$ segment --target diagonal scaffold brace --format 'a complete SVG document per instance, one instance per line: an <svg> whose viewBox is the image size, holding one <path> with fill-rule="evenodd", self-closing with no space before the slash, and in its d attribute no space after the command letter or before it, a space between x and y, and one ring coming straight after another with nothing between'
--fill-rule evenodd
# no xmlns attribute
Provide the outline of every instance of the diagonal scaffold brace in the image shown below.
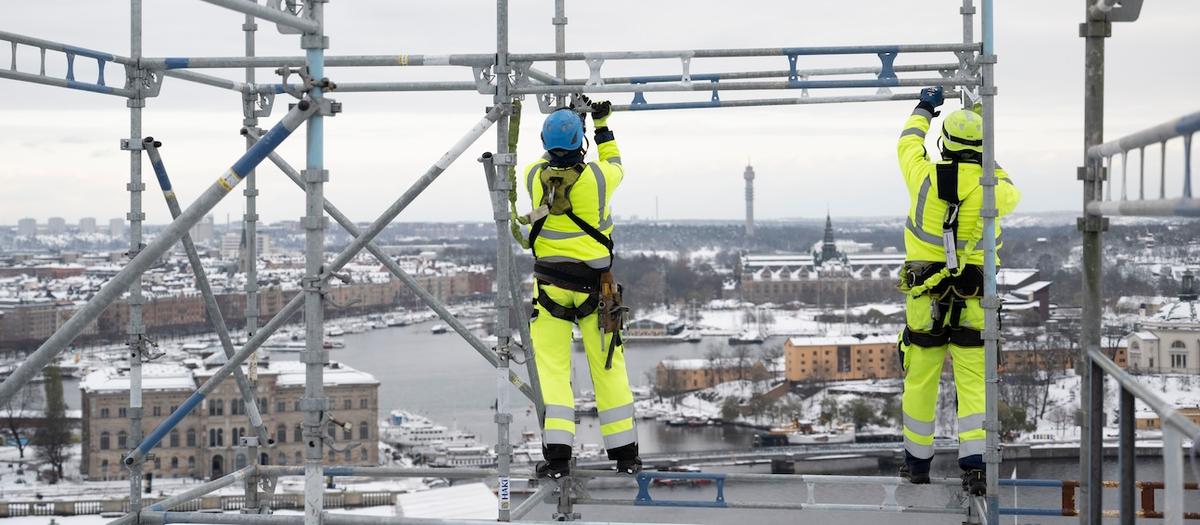
<svg viewBox="0 0 1200 525"><path fill-rule="evenodd" d="M235 350L229 331L216 299L194 243L189 233L184 232L181 241L194 276L197 289L201 292L207 313L227 359L233 357ZM143 140L143 148L146 152L173 220L178 219L182 211L159 151L161 143L152 137L148 137ZM261 416L253 386L240 367L234 371L235 380L245 406L245 412L261 443L271 446L275 442L267 431Z"/></svg>
<svg viewBox="0 0 1200 525"><path fill-rule="evenodd" d="M499 110L493 109L432 166L396 201L359 236L354 239L333 261L325 265L319 280L324 282L331 278L355 257L423 191L499 118ZM162 438L210 393L264 343L266 339L281 327L304 306L305 298L303 294L298 294L290 301L265 325L249 339L242 349L229 359L179 407L154 429L147 438L128 454L125 461L129 464L140 460L160 442ZM253 152L272 139L270 131L252 148ZM517 376L513 382L521 380Z"/></svg>
<svg viewBox="0 0 1200 525"><path fill-rule="evenodd" d="M255 167L275 148L284 141L315 108L306 101L301 101L271 129L257 147L245 153L192 204L157 236L155 240L147 245L82 307L0 384L0 404L8 402L19 388L27 383L68 345L113 302L121 296L135 279L152 266L192 227L219 203L241 180L241 174Z"/></svg>

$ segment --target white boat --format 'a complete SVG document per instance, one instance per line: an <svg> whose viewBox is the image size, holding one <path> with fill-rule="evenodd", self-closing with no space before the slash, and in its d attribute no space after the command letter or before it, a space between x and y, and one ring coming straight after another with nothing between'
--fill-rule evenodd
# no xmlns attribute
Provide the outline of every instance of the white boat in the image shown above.
<svg viewBox="0 0 1200 525"><path fill-rule="evenodd" d="M810 428L797 430L787 433L788 444L795 445L846 444L855 442L856 433L854 425L843 425L838 427L823 429Z"/></svg>
<svg viewBox="0 0 1200 525"><path fill-rule="evenodd" d="M396 446L411 448L432 448L437 445L444 445L450 437L450 432L448 428L434 423L425 417L394 409L381 427L381 436L386 443Z"/></svg>
<svg viewBox="0 0 1200 525"><path fill-rule="evenodd" d="M336 326L330 326L326 331L326 337L339 337L345 335L345 330L340 327Z"/></svg>
<svg viewBox="0 0 1200 525"><path fill-rule="evenodd" d="M443 324L435 324L430 329L432 334L444 334L448 332L448 327Z"/></svg>
<svg viewBox="0 0 1200 525"><path fill-rule="evenodd" d="M448 447L438 454L430 466L447 468L466 467L483 468L497 466L497 457L489 447L480 445L460 447Z"/></svg>
<svg viewBox="0 0 1200 525"><path fill-rule="evenodd" d="M522 442L513 446L513 461L517 463L528 463L532 464L544 460L543 449L543 442L541 441L539 433L531 431L522 432Z"/></svg>
<svg viewBox="0 0 1200 525"><path fill-rule="evenodd" d="M728 344L733 345L761 344L765 341L765 337L763 333L757 330L745 330L734 336L731 336L728 340Z"/></svg>

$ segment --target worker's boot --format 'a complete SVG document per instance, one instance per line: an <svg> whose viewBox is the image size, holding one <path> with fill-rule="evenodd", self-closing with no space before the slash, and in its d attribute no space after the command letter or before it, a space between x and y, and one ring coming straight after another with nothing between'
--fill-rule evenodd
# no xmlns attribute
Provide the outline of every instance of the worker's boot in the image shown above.
<svg viewBox="0 0 1200 525"><path fill-rule="evenodd" d="M899 476L913 484L929 484L931 481L928 471L922 472L914 472L907 463L900 466Z"/></svg>
<svg viewBox="0 0 1200 525"><path fill-rule="evenodd" d="M642 471L642 462L638 454L638 447L637 443L632 443L609 450L608 455L609 459L617 461L616 468L617 472L630 475L635 475Z"/></svg>
<svg viewBox="0 0 1200 525"><path fill-rule="evenodd" d="M622 474L635 475L642 471L642 461L637 456L636 458L619 460L618 459L616 468L617 472Z"/></svg>
<svg viewBox="0 0 1200 525"><path fill-rule="evenodd" d="M569 460L548 460L539 462L534 469L538 478L559 479L570 475L570 464Z"/></svg>
<svg viewBox="0 0 1200 525"><path fill-rule="evenodd" d="M962 484L963 490L972 496L985 496L987 487L985 470L981 469L973 468L964 471L962 475Z"/></svg>
<svg viewBox="0 0 1200 525"><path fill-rule="evenodd" d="M545 460L538 463L535 468L535 472L539 478L559 479L570 474L570 466L572 454L572 448L570 445L558 444L550 444L548 445L543 445L543 455Z"/></svg>

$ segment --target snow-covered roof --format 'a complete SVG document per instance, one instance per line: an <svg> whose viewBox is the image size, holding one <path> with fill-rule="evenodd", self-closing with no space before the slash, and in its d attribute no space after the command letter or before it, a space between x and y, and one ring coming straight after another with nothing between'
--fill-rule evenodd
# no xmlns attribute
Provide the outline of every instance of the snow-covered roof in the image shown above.
<svg viewBox="0 0 1200 525"><path fill-rule="evenodd" d="M805 336L789 337L787 345L797 347L810 346L830 346L847 345L870 344L885 344L897 342L897 336L893 334L891 335L869 335L861 339L853 336Z"/></svg>
<svg viewBox="0 0 1200 525"><path fill-rule="evenodd" d="M371 374L351 368L338 362L330 362L324 371L324 386L330 386L355 384L364 385L380 384L378 380ZM303 386L305 382L305 364L297 361L279 361L270 363L269 370L278 374L276 386Z"/></svg>
<svg viewBox="0 0 1200 525"><path fill-rule="evenodd" d="M147 390L180 390L187 391L194 390L197 386L190 371L181 365L161 363L147 363L142 366L142 389ZM100 369L89 374L80 381L80 388L87 392L103 393L129 391L129 372L110 367Z"/></svg>
<svg viewBox="0 0 1200 525"><path fill-rule="evenodd" d="M495 520L497 513L497 497L486 484L478 482L430 490L397 495L396 516L411 518L462 519Z"/></svg>
<svg viewBox="0 0 1200 525"><path fill-rule="evenodd" d="M667 359L659 362L661 365L672 370L701 370L709 368L711 364L715 364L717 368L736 368L740 361L746 366L752 367L757 363L761 363L761 360L753 358L748 358L740 360L734 357L720 358L710 363L709 359Z"/></svg>
<svg viewBox="0 0 1200 525"><path fill-rule="evenodd" d="M1049 287L1052 283L1051 281L1037 281L1021 287L1011 293L1021 295L1031 295L1045 288Z"/></svg>
<svg viewBox="0 0 1200 525"><path fill-rule="evenodd" d="M1147 322L1167 324L1191 324L1200 323L1200 317L1197 312L1197 301L1176 301L1163 306L1155 315L1148 318Z"/></svg>
<svg viewBox="0 0 1200 525"><path fill-rule="evenodd" d="M1026 281L1035 277L1038 273L1038 269L1024 268L1002 268L997 271L996 282L997 286L1017 286Z"/></svg>
<svg viewBox="0 0 1200 525"><path fill-rule="evenodd" d="M1147 331L1139 331L1131 334L1130 333L1130 337L1135 337L1138 339L1145 341L1156 341L1159 339L1157 335L1151 332Z"/></svg>

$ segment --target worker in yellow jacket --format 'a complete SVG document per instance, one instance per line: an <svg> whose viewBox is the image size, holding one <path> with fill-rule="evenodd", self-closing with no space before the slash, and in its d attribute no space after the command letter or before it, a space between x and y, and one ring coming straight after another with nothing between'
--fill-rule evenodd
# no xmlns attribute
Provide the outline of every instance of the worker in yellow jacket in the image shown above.
<svg viewBox="0 0 1200 525"><path fill-rule="evenodd" d="M918 105L904 125L898 144L898 158L910 200L905 231L906 262L901 275L900 289L906 293L906 327L900 336L899 347L905 375L902 404L905 462L900 475L917 484L928 483L933 450L934 428L939 384L947 349L952 357L957 399L959 464L963 472L963 489L974 495L983 495L986 489L983 455L985 447L985 359L981 332L984 327L984 311L979 300L983 297L983 251L977 247L983 236L982 197L983 118L973 110L955 110L944 119L939 136L940 161L930 160L925 148L926 133L943 100L942 87L923 89ZM996 206L999 217L1012 213L1021 196L1006 172L996 165ZM1002 246L999 223L996 227L996 249Z"/></svg>
<svg viewBox="0 0 1200 525"><path fill-rule="evenodd" d="M579 327L595 392L602 439L609 458L616 461L618 471L632 475L641 470L634 417L634 407L621 345L620 323L623 318L619 287L612 278L613 250L611 201L624 176L618 145L607 123L612 107L607 101L594 103L582 97L586 109L579 113L569 108L558 109L545 120L541 136L546 154L525 169L525 184L535 209L530 215L530 245L534 253L535 300L530 329L545 410L542 449L546 460L537 466L539 475L556 479L568 475L575 434L574 395L571 382L571 346L573 325ZM599 160L585 161L584 118L591 112Z"/></svg>

